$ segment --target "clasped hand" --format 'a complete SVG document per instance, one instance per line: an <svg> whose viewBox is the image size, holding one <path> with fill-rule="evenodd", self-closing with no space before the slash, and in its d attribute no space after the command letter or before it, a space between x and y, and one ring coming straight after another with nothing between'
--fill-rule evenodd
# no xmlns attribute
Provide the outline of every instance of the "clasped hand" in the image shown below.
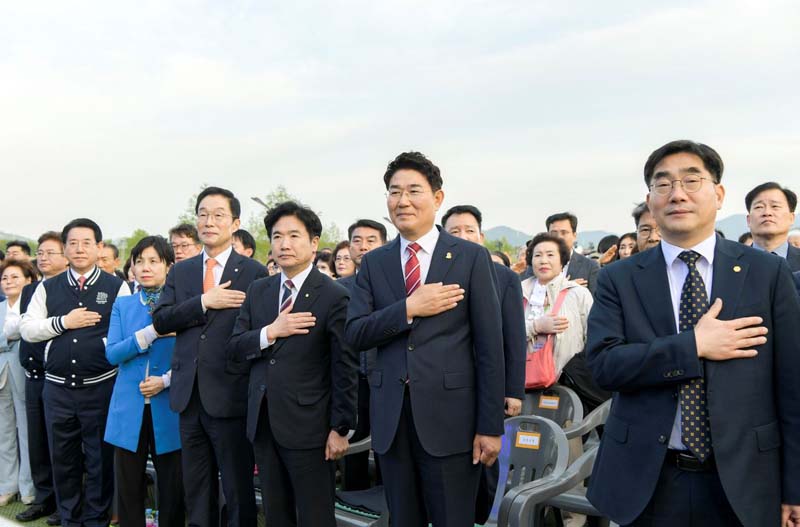
<svg viewBox="0 0 800 527"><path fill-rule="evenodd" d="M289 306L283 311L279 315L273 322L266 327L267 331L267 339L270 341L295 335L308 334L310 330L315 324L316 319L311 312L290 313L293 306Z"/></svg>
<svg viewBox="0 0 800 527"><path fill-rule="evenodd" d="M406 306L407 318L410 319L417 317L430 317L452 309L456 307L460 301L464 299L465 290L461 288L458 284L451 284L445 285L441 282L425 284L418 287L406 300Z"/></svg>
<svg viewBox="0 0 800 527"><path fill-rule="evenodd" d="M202 304L207 309L235 309L240 307L246 298L246 294L241 291L229 289L231 280L214 287L202 295Z"/></svg>
<svg viewBox="0 0 800 527"><path fill-rule="evenodd" d="M700 358L717 361L734 359L755 357L758 353L754 348L767 342L766 336L768 329L762 325L763 319L757 316L740 318L727 321L717 319L724 303L718 298L696 324L694 330L697 352Z"/></svg>

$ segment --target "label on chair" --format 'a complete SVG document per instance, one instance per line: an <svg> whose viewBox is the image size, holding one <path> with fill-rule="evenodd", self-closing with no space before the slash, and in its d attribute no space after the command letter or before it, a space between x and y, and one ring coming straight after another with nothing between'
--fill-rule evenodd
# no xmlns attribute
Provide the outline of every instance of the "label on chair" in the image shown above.
<svg viewBox="0 0 800 527"><path fill-rule="evenodd" d="M520 448L535 449L539 450L540 446L541 433L518 431L516 437L515 446Z"/></svg>
<svg viewBox="0 0 800 527"><path fill-rule="evenodd" d="M560 396L551 396L541 395L539 401L539 408L544 409L553 410L557 410L559 407Z"/></svg>

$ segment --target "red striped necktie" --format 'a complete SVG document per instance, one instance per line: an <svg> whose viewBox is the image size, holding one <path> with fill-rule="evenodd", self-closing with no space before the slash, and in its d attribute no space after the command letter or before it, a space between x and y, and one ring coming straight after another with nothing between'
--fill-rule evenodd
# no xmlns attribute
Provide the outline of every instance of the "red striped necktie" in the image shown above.
<svg viewBox="0 0 800 527"><path fill-rule="evenodd" d="M293 282L287 279L284 283L284 287L282 300L280 308L280 312L282 312L292 305L292 291L294 287Z"/></svg>
<svg viewBox="0 0 800 527"><path fill-rule="evenodd" d="M419 286L421 282L421 274L420 263L417 256L417 252L421 249L421 246L415 242L408 244L407 249L409 256L405 264L404 274L405 278L405 283L407 296L410 296Z"/></svg>

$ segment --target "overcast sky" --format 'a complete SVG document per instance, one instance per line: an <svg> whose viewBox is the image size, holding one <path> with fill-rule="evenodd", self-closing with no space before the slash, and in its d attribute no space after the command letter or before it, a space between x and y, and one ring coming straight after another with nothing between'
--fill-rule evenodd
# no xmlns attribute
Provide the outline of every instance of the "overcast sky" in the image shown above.
<svg viewBox="0 0 800 527"><path fill-rule="evenodd" d="M386 214L382 175L386 165L399 151L420 149L442 168L446 196L443 208L462 203L476 204L484 213L486 227L504 224L530 233L542 229L545 215L567 209L579 214L581 230L631 231L630 208L646 194L640 170L649 152L671 139L690 138L713 145L723 157L728 196L720 217L742 212L745 192L760 182L774 179L800 190L800 1L655 1L538 1L288 2L239 1L157 2L4 2L0 4L0 230L32 237L81 215L98 220L108 237L126 236L139 226L153 233L165 233L203 182L230 188L243 200L245 219L259 210L248 197L265 195L279 183L342 228L359 216L379 218Z"/></svg>

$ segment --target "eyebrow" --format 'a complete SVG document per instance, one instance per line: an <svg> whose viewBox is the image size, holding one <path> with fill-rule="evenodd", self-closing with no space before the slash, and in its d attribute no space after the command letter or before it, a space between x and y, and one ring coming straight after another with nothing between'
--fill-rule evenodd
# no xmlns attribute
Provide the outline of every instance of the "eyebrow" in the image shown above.
<svg viewBox="0 0 800 527"><path fill-rule="evenodd" d="M700 174L703 172L700 168L692 166L692 167L683 168L678 170L678 173L693 174ZM665 177L669 177L670 173L669 171L660 171L653 174L653 179Z"/></svg>

